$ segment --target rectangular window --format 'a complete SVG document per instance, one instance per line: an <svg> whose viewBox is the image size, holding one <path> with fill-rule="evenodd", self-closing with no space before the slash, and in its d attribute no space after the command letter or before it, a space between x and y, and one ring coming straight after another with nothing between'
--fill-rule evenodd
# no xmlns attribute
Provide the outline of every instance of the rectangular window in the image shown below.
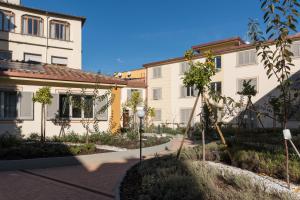
<svg viewBox="0 0 300 200"><path fill-rule="evenodd" d="M153 69L153 79L161 78L161 67L156 67L154 68Z"/></svg>
<svg viewBox="0 0 300 200"><path fill-rule="evenodd" d="M183 125L187 125L190 117L191 112L192 114L192 109L188 108L189 109L181 109L180 112L180 123L185 124Z"/></svg>
<svg viewBox="0 0 300 200"><path fill-rule="evenodd" d="M1 31L14 32L15 28L15 16L13 12L0 10L0 29Z"/></svg>
<svg viewBox="0 0 300 200"><path fill-rule="evenodd" d="M194 97L196 92L195 91L195 87L190 86L188 87L182 86L181 89L181 98L192 97Z"/></svg>
<svg viewBox="0 0 300 200"><path fill-rule="evenodd" d="M70 103L68 95L60 95L59 98L59 109L60 117L63 118L69 118L70 116Z"/></svg>
<svg viewBox="0 0 300 200"><path fill-rule="evenodd" d="M184 63L180 63L180 73L182 76L185 72L189 71L190 67L190 65L186 62L182 62Z"/></svg>
<svg viewBox="0 0 300 200"><path fill-rule="evenodd" d="M162 97L162 89L160 88L156 88L154 89L153 90L153 100L160 100Z"/></svg>
<svg viewBox="0 0 300 200"><path fill-rule="evenodd" d="M257 61L256 50L247 50L249 51L238 52L238 66L248 65L252 65L257 63Z"/></svg>
<svg viewBox="0 0 300 200"><path fill-rule="evenodd" d="M12 60L12 52L10 51L0 50L0 60Z"/></svg>
<svg viewBox="0 0 300 200"><path fill-rule="evenodd" d="M42 55L38 54L24 53L24 60L27 62L37 62L42 63Z"/></svg>
<svg viewBox="0 0 300 200"><path fill-rule="evenodd" d="M161 109L155 109L155 115L153 119L153 121L161 121Z"/></svg>
<svg viewBox="0 0 300 200"><path fill-rule="evenodd" d="M215 66L217 71L220 71L222 67L222 63L221 56L216 56L215 59Z"/></svg>
<svg viewBox="0 0 300 200"><path fill-rule="evenodd" d="M300 57L300 44L292 44L291 46L291 50L295 58L296 57Z"/></svg>
<svg viewBox="0 0 300 200"><path fill-rule="evenodd" d="M63 40L69 41L70 39L70 27L69 23L65 22L58 21L52 20L50 23L50 38L54 39Z"/></svg>
<svg viewBox="0 0 300 200"><path fill-rule="evenodd" d="M43 36L43 19L38 17L30 16L25 15L25 16L22 17L22 30L23 34L26 34L36 36Z"/></svg>
<svg viewBox="0 0 300 200"><path fill-rule="evenodd" d="M242 92L244 88L243 85L244 81L250 81L250 84L253 86L255 86L255 90L258 91L257 82L257 78L250 78L246 79L238 79L237 84L237 92Z"/></svg>
<svg viewBox="0 0 300 200"><path fill-rule="evenodd" d="M91 96L86 96L85 95L83 104L84 114L84 118L93 118L93 111L94 113L93 104L93 97Z"/></svg>
<svg viewBox="0 0 300 200"><path fill-rule="evenodd" d="M13 91L2 91L4 92L0 92L0 119L8 120L9 119L16 119L18 114L18 108L17 110L18 101L18 97L17 92Z"/></svg>
<svg viewBox="0 0 300 200"><path fill-rule="evenodd" d="M94 117L94 103L93 96L89 95L84 96L78 95L72 95L60 94L59 97L59 114L61 118L70 118L79 119L83 118L90 119Z"/></svg>
<svg viewBox="0 0 300 200"><path fill-rule="evenodd" d="M53 56L51 58L51 63L56 65L60 65L67 66L68 62L68 58L63 57L59 57Z"/></svg>
<svg viewBox="0 0 300 200"><path fill-rule="evenodd" d="M81 118L82 116L82 103L81 96L77 95L74 95L71 97L72 101L72 118Z"/></svg>
<svg viewBox="0 0 300 200"><path fill-rule="evenodd" d="M212 91L215 92L219 93L220 95L222 92L222 83L220 82L212 82L210 85Z"/></svg>

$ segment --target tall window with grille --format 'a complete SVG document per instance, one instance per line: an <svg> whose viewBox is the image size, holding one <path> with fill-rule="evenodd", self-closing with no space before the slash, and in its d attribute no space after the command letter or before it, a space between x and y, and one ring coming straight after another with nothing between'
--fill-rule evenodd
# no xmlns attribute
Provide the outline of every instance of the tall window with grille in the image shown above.
<svg viewBox="0 0 300 200"><path fill-rule="evenodd" d="M34 16L27 15L23 15L22 18L22 33L28 35L37 36L42 37L44 34L44 23L42 18Z"/></svg>
<svg viewBox="0 0 300 200"><path fill-rule="evenodd" d="M10 32L14 32L15 30L15 14L13 12L2 10L0 10L0 30L3 31Z"/></svg>
<svg viewBox="0 0 300 200"><path fill-rule="evenodd" d="M51 20L50 23L50 38L55 39L69 41L70 39L70 24L67 22L59 21L55 20Z"/></svg>

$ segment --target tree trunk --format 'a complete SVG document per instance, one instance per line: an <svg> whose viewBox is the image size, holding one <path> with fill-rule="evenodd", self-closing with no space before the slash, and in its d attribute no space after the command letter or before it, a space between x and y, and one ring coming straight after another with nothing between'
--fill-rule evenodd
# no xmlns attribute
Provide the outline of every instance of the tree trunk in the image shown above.
<svg viewBox="0 0 300 200"><path fill-rule="evenodd" d="M191 126L191 124L194 114L196 107L200 98L201 93L199 92L201 91L199 91L195 102L190 116L185 132L183 136L183 138L180 145L179 149L177 153L177 159L179 159L183 146L185 139L185 138L189 131Z"/></svg>
<svg viewBox="0 0 300 200"><path fill-rule="evenodd" d="M44 122L43 129L43 136L45 142L46 139L46 118L45 105L43 107L43 124Z"/></svg>
<svg viewBox="0 0 300 200"><path fill-rule="evenodd" d="M41 111L41 142L44 142L44 137L43 130L44 122L43 118L44 118L43 110L43 106L42 104Z"/></svg>
<svg viewBox="0 0 300 200"><path fill-rule="evenodd" d="M89 128L87 124L86 131L86 144L89 144Z"/></svg>

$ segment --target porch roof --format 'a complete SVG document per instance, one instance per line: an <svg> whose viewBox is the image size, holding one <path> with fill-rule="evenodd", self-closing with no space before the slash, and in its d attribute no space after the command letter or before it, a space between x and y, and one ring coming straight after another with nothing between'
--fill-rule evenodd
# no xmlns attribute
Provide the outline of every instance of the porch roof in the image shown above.
<svg viewBox="0 0 300 200"><path fill-rule="evenodd" d="M70 68L65 66L52 65L48 64L36 64L23 62L19 62L0 60L0 77L10 77L25 78L36 79L64 81L68 81L81 83L104 84L110 84L127 85L127 81L113 77L107 76L100 74L85 72L81 70L75 69Z"/></svg>

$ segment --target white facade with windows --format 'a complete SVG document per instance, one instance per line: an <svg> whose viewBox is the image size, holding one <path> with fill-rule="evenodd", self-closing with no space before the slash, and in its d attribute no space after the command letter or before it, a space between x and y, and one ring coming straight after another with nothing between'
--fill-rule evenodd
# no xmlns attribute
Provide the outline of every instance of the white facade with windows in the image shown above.
<svg viewBox="0 0 300 200"><path fill-rule="evenodd" d="M156 109L160 110L160 120L153 121L155 125L164 124L175 124L186 125L188 112L191 111L195 101L195 97L197 93L193 88L184 88L182 79L184 72L190 68L184 58L176 58L168 60L143 65L147 70L147 82L148 104ZM222 52L216 54L215 61L217 72L213 78L210 87L224 96L231 97L238 102L240 99L238 92L242 90L243 82L250 80L250 84L254 85L258 93L251 101L259 105L269 97L275 89L277 85L275 77L268 79L263 64L259 62L259 58L257 58L255 48L245 44L238 44L227 49L222 46L221 51L216 46L216 52ZM292 50L294 54L294 61L295 67L291 69L293 75L300 70L300 34L296 35L292 46ZM198 115L201 111L201 99L196 107L196 111L192 121L197 123L200 119ZM161 98L156 100L152 97L154 88L161 88ZM232 117L230 118L221 118L225 123L236 123ZM300 127L300 121L290 121L289 124L294 127ZM157 73L156 69L161 69L160 78L155 78ZM272 122L266 118L266 123L272 127ZM196 59L204 63L204 58L199 57Z"/></svg>
<svg viewBox="0 0 300 200"><path fill-rule="evenodd" d="M20 6L18 2L12 2L9 0L9 3L4 3L0 1L0 59L4 59L18 61L28 61L27 54L39 56L33 59L33 61L50 64L66 65L71 68L80 69L82 68L82 28L85 21L85 18L63 14L28 8L24 6Z"/></svg>

